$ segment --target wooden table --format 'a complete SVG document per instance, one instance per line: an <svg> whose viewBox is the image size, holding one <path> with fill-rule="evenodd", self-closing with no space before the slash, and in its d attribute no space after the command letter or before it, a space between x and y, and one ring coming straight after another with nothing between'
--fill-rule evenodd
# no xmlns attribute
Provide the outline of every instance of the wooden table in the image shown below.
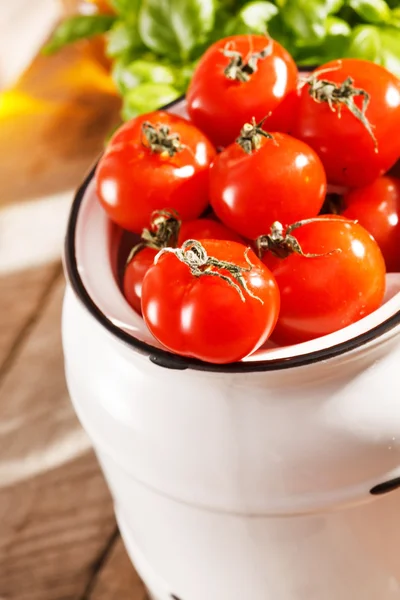
<svg viewBox="0 0 400 600"><path fill-rule="evenodd" d="M101 66L93 60L90 47L82 46L65 52L49 61L37 59L14 93L9 118L0 114L0 301L0 600L145 600L145 591L126 555L115 522L111 498L88 440L73 412L65 386L60 331L60 318L64 284L60 256L65 221L74 188L101 149L104 136L117 121L118 101ZM73 66L78 64L80 76L73 75ZM27 107L27 94L33 94L31 105Z"/></svg>

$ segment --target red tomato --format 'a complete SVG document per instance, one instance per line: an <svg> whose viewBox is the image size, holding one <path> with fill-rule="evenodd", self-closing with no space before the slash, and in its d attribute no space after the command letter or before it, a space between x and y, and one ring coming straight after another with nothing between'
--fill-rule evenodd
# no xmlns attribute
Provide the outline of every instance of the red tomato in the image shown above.
<svg viewBox="0 0 400 600"><path fill-rule="evenodd" d="M242 238L235 232L229 229L221 223L212 219L204 218L183 223L181 227L178 242L178 246L182 245L187 240L192 239L196 240L203 239L209 239L235 241L239 243L243 243Z"/></svg>
<svg viewBox="0 0 400 600"><path fill-rule="evenodd" d="M138 117L122 126L112 138L106 152L100 160L96 173L97 194L110 219L125 229L139 234L148 223L150 216L154 210L167 207L177 210L184 221L196 218L203 212L208 203L208 188L209 166L215 155L215 150L206 137L190 122L178 116L159 111ZM143 123L150 123L155 127L149 128ZM153 138L152 144L148 138Z"/></svg>
<svg viewBox="0 0 400 600"><path fill-rule="evenodd" d="M254 239L266 231L275 219L286 224L317 215L322 206L326 191L326 178L321 162L315 152L304 143L283 133L272 133L273 140L258 135L260 147L248 154L239 143L231 144L216 157L210 172L210 202L219 219L229 227L248 239Z"/></svg>
<svg viewBox="0 0 400 600"><path fill-rule="evenodd" d="M271 112L268 122L269 130L287 131L291 128L297 81L297 68L291 56L280 44L261 35L247 35L234 36L223 39L212 45L199 61L187 93L188 112L193 122L218 146L225 146L233 142L238 135L243 124L253 117L259 121ZM277 111L281 104L287 97L284 110ZM264 58L257 58L257 53L267 53Z"/></svg>
<svg viewBox="0 0 400 600"><path fill-rule="evenodd" d="M180 258L175 254L167 251L159 257L158 262L149 269L143 281L142 294L142 310L145 321L153 335L165 346L175 353L214 363L226 363L239 360L254 351L264 343L274 327L279 311L279 293L273 277L270 272L249 248L235 242L215 240L205 240L195 246L189 244L174 252L180 253ZM192 260L192 268L185 262ZM231 269L227 268L226 262L231 263Z"/></svg>
<svg viewBox="0 0 400 600"><path fill-rule="evenodd" d="M319 155L324 165L329 183L353 187L366 185L384 173L396 162L400 154L400 80L381 66L364 60L354 59L340 59L328 63L314 71L316 82L314 93L316 100L312 97L312 85L304 84L298 105L297 118L292 134L309 144ZM371 132L347 107L353 103L360 112L369 94L369 102L365 110L365 117L371 125ZM349 76L354 81L353 88L345 82ZM332 109L326 100L330 95L332 100ZM336 100L341 94L342 102ZM320 84L323 79L328 85Z"/></svg>
<svg viewBox="0 0 400 600"><path fill-rule="evenodd" d="M387 272L400 272L400 180L390 177L381 177L369 185L349 192L343 197L345 208L342 214L349 219L356 220L372 234L381 249L386 265Z"/></svg>
<svg viewBox="0 0 400 600"><path fill-rule="evenodd" d="M264 262L271 270L277 282L281 296L281 308L279 318L272 339L279 344L294 344L326 335L349 325L374 311L382 304L385 288L385 264L378 245L369 233L360 225L340 217L326 216L320 221L315 221L304 225L292 233L305 253L321 254L339 250L328 255L310 258L294 253L284 258L276 258L267 252L264 257Z"/></svg>
<svg viewBox="0 0 400 600"><path fill-rule="evenodd" d="M155 257L162 247L173 246L171 247L180 246L188 239L211 239L230 240L243 243L243 241L238 234L230 230L222 224L212 219L198 219L181 224L178 239L172 234L169 237L168 243L163 243L160 239L160 244L158 248L148 247L143 248L133 255L126 265L123 282L123 288L124 294L129 304L140 314L141 312L141 292L143 279L147 271L153 263ZM177 232L180 226L177 225ZM154 232L156 227L152 227Z"/></svg>
<svg viewBox="0 0 400 600"><path fill-rule="evenodd" d="M140 314L141 310L142 285L144 277L148 270L152 265L159 250L149 247L145 247L136 254L133 257L127 264L124 274L123 283L123 290L125 298L133 309Z"/></svg>

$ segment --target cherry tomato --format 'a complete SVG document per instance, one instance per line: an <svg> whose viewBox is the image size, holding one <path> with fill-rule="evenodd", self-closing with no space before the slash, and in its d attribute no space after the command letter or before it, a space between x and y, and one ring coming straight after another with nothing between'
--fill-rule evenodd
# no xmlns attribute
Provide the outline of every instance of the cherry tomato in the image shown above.
<svg viewBox="0 0 400 600"><path fill-rule="evenodd" d="M181 227L178 239L178 246L182 245L187 240L192 239L196 240L203 239L209 239L235 241L239 243L243 243L242 238L235 232L231 230L221 223L215 220L207 218L184 222Z"/></svg>
<svg viewBox="0 0 400 600"><path fill-rule="evenodd" d="M385 264L378 245L369 233L360 225L342 218L329 215L304 225L291 233L299 243L304 253L321 254L332 253L328 255L311 258L294 253L284 258L276 258L267 251L263 259L265 264L271 269L280 290L281 298L281 308L279 318L272 339L279 344L294 344L329 334L353 323L377 309L382 304L385 288Z"/></svg>
<svg viewBox="0 0 400 600"><path fill-rule="evenodd" d="M384 173L396 162L400 155L400 135L395 134L400 130L400 80L381 66L368 61L356 59L340 59L328 63L318 68L304 86L300 97L293 134L309 144L319 155L324 165L329 183L351 187L366 185Z"/></svg>
<svg viewBox="0 0 400 600"><path fill-rule="evenodd" d="M136 254L133 257L127 264L124 274L123 283L123 290L125 298L133 309L140 314L141 310L142 285L144 277L148 270L152 265L159 250L149 247L145 247Z"/></svg>
<svg viewBox="0 0 400 600"><path fill-rule="evenodd" d="M279 311L279 293L273 277L270 272L249 248L235 242L216 240L204 240L199 243L188 241L174 253L166 251L159 258L158 262L148 270L143 282L142 293L142 310L145 321L153 335L170 350L176 353L215 363L226 363L239 360L254 351L264 343L274 327Z"/></svg>
<svg viewBox="0 0 400 600"><path fill-rule="evenodd" d="M238 135L243 124L254 116L258 122L271 112L268 122L270 130L288 131L292 124L297 82L297 68L291 56L280 44L261 35L238 35L223 39L213 44L199 61L187 93L187 108L192 121L218 146L225 146L233 142ZM284 100L286 105L279 110L280 105Z"/></svg>
<svg viewBox="0 0 400 600"><path fill-rule="evenodd" d="M356 220L372 234L381 249L386 265L387 272L400 272L400 179L389 177L380 177L370 185L350 191L343 198L345 209L342 214L349 219Z"/></svg>
<svg viewBox="0 0 400 600"><path fill-rule="evenodd" d="M153 263L156 255L163 247L181 245L188 239L211 239L230 240L243 243L243 241L238 234L230 230L222 224L212 219L198 219L181 224L176 220L176 227L171 219L172 226L169 231L157 232L157 224L153 222L150 227L150 231L154 231L153 243L158 246L157 248L145 246L133 255L126 265L123 282L123 288L124 294L128 302L136 312L141 313L141 296L143 279L147 271ZM144 232L144 245L147 237ZM155 218L160 218L158 214Z"/></svg>
<svg viewBox="0 0 400 600"><path fill-rule="evenodd" d="M122 126L112 138L106 152L100 160L96 173L97 194L110 219L129 231L139 233L147 226L150 216L154 210L168 207L177 210L183 220L190 220L198 217L208 205L208 188L209 166L215 155L215 150L206 137L190 122L178 116L160 111L138 117Z"/></svg>
<svg viewBox="0 0 400 600"><path fill-rule="evenodd" d="M317 215L322 206L326 191L326 178L322 164L315 152L304 143L283 133L273 133L271 140L263 135L257 126L243 136L244 146L237 142L229 146L216 157L210 171L210 202L216 214L222 222L246 238L253 239L264 233L271 223L276 220L286 224ZM252 149L249 154L245 150L245 141L252 143Z"/></svg>

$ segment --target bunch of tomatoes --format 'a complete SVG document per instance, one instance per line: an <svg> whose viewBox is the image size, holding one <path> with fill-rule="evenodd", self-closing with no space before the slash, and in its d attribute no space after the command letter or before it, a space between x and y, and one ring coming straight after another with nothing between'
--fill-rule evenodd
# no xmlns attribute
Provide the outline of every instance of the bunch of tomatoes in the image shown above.
<svg viewBox="0 0 400 600"><path fill-rule="evenodd" d="M279 43L260 35L240 35L221 40L209 48L199 62L186 97L189 120L163 111L146 114L126 123L114 134L96 170L97 194L110 219L124 229L142 236L128 257L122 287L128 303L141 314L154 337L172 352L217 364L240 360L262 346L269 339L279 345L295 344L332 333L368 315L382 305L386 271L400 271L400 181L389 172L400 157L400 80L380 66L363 60L343 59L329 62L307 75L299 74L293 59Z"/></svg>

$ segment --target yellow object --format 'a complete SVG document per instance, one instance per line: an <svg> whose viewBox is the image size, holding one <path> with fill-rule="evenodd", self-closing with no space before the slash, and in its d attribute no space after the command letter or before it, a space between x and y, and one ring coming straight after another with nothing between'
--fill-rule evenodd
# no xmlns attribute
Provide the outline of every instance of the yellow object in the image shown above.
<svg viewBox="0 0 400 600"><path fill-rule="evenodd" d="M23 115L35 115L47 112L54 106L52 102L42 99L36 98L28 94L14 89L10 89L0 93L0 120L3 120L17 117Z"/></svg>
<svg viewBox="0 0 400 600"><path fill-rule="evenodd" d="M97 62L91 57L81 56L78 65L74 64L66 68L60 73L60 77L54 76L53 82L56 84L58 78L63 85L70 86L74 89L91 89L108 94L117 94L117 91L110 75L102 65Z"/></svg>

